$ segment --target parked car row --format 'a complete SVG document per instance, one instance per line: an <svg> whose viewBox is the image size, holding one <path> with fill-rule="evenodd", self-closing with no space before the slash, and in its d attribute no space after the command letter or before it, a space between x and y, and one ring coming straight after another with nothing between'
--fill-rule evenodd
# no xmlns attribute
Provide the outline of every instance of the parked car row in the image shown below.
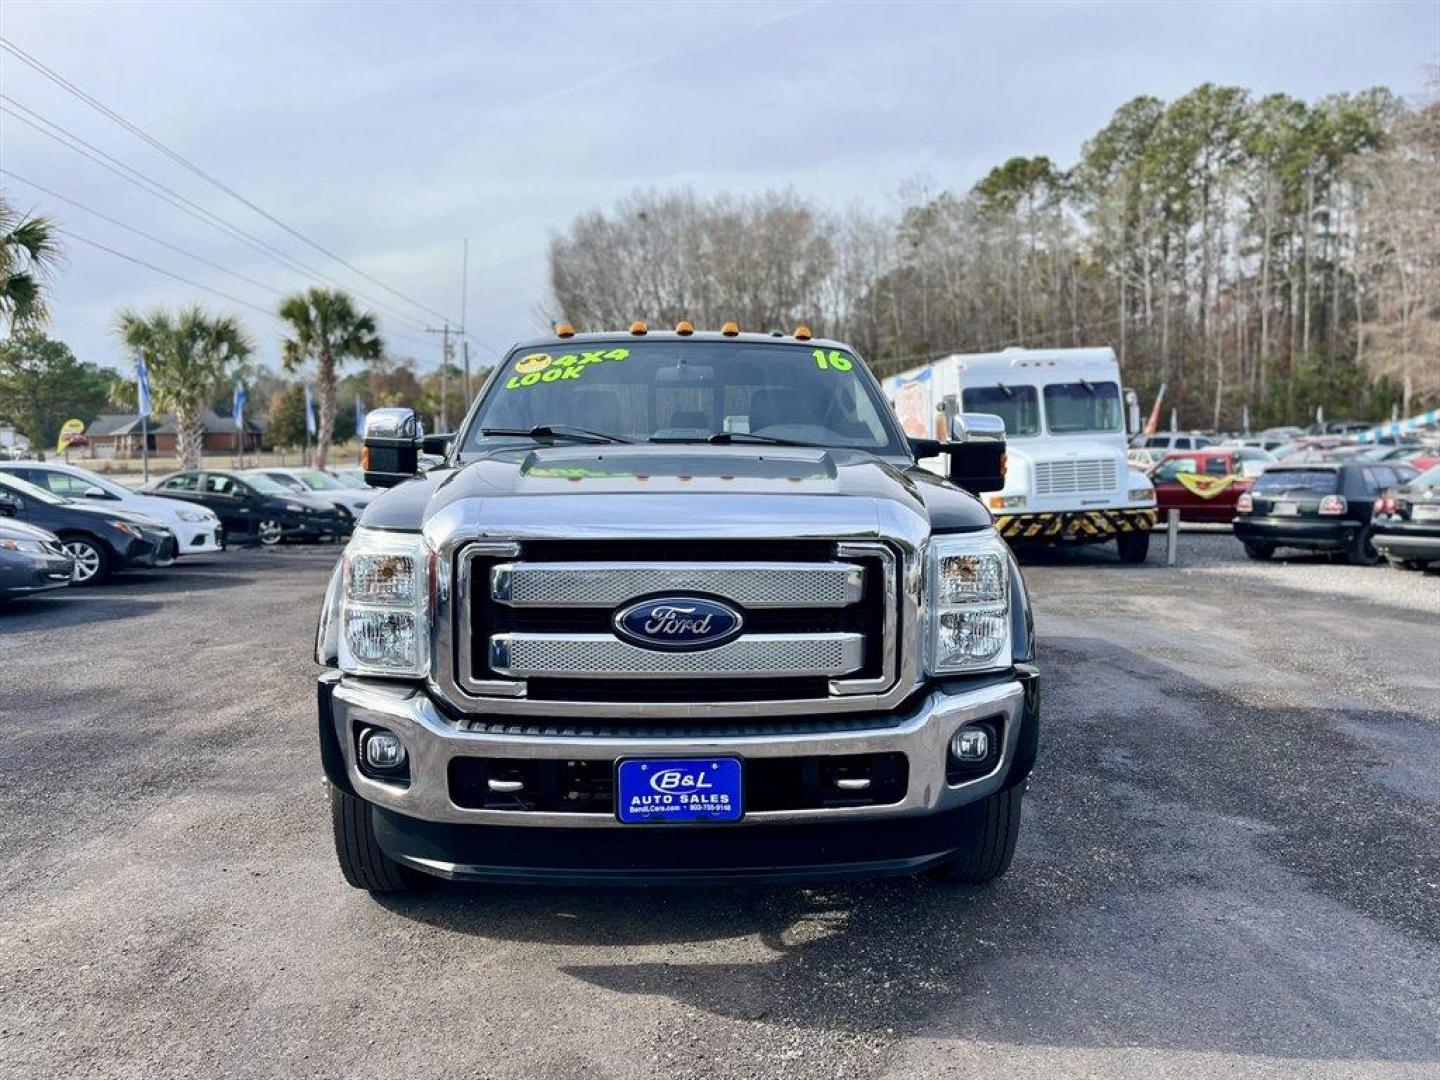
<svg viewBox="0 0 1440 1080"><path fill-rule="evenodd" d="M364 485L362 472L309 469L185 470L161 476L137 492L104 476L68 463L27 461L0 461L0 600L64 586L101 584L114 571L169 566L180 558L215 553L234 545L274 546L284 540L319 541L347 538L374 492Z"/></svg>
<svg viewBox="0 0 1440 1080"><path fill-rule="evenodd" d="M1147 466L1162 521L1174 509L1183 522L1229 524L1250 558L1268 561L1280 547L1336 553L1357 564L1373 564L1384 558L1399 568L1421 569L1440 560L1440 458L1422 444L1358 445L1342 434L1301 435L1269 449L1246 440L1219 441L1199 448L1168 451ZM1155 448L1132 449L1132 460L1157 453Z"/></svg>
<svg viewBox="0 0 1440 1080"><path fill-rule="evenodd" d="M345 538L354 528L355 516L342 501L296 490L270 477L265 469L244 471L207 469L174 472L149 483L142 491L206 508L217 516L226 536L234 541L273 546L285 539L314 540Z"/></svg>
<svg viewBox="0 0 1440 1080"><path fill-rule="evenodd" d="M1422 570L1440 561L1440 465L1419 474L1402 464L1300 463L1268 471L1238 500L1233 528L1251 559L1270 560L1278 547L1289 547L1342 554L1352 564L1371 565L1383 558L1399 569Z"/></svg>

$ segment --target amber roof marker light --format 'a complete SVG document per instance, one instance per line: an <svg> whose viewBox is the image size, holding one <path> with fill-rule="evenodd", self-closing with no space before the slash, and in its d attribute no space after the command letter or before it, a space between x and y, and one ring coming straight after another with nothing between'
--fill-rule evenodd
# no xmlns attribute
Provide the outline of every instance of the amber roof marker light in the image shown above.
<svg viewBox="0 0 1440 1080"><path fill-rule="evenodd" d="M632 335L641 336L648 334L648 328L646 323L640 320L636 320L630 326L629 331Z"/></svg>
<svg viewBox="0 0 1440 1080"><path fill-rule="evenodd" d="M732 320L724 323L721 329L722 336L737 336L740 332L738 324Z"/></svg>
<svg viewBox="0 0 1440 1080"><path fill-rule="evenodd" d="M555 328L555 333L558 338L565 339L572 338L575 334L575 330L572 324L566 323L560 323Z"/></svg>
<svg viewBox="0 0 1440 1080"><path fill-rule="evenodd" d="M807 326L802 324L796 327L793 336L800 341L808 341L812 339L812 330Z"/></svg>
<svg viewBox="0 0 1440 1080"><path fill-rule="evenodd" d="M675 327L675 332L679 335L684 336L688 336L694 333L694 328L692 323L687 320L680 320Z"/></svg>

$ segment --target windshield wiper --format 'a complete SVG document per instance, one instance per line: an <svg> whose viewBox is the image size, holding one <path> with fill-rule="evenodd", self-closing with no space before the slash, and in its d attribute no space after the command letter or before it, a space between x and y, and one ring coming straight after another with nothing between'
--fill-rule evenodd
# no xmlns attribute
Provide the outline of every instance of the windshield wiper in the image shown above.
<svg viewBox="0 0 1440 1080"><path fill-rule="evenodd" d="M586 442L609 443L629 443L633 441L616 435L563 424L543 424L528 429L510 428L481 428L479 434L489 436L518 436L534 438L558 438Z"/></svg>
<svg viewBox="0 0 1440 1080"><path fill-rule="evenodd" d="M677 436L678 437L652 436L648 441L655 443L705 443L713 445L728 445L738 440L763 444L804 447L811 447L813 444L771 436L745 432L718 432L702 438Z"/></svg>

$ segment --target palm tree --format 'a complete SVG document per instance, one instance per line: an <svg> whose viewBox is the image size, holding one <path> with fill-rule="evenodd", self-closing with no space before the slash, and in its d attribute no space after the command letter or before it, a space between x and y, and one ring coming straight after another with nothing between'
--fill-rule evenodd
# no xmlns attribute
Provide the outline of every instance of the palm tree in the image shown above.
<svg viewBox="0 0 1440 1080"><path fill-rule="evenodd" d="M293 371L312 359L316 362L318 399L316 467L325 467L336 416L336 370L348 359L366 362L377 360L383 351L375 316L369 312L360 312L349 295L343 291L312 288L303 293L286 297L279 309L280 317L291 325L291 334L283 342L282 361L286 369Z"/></svg>
<svg viewBox="0 0 1440 1080"><path fill-rule="evenodd" d="M228 316L211 316L197 304L173 316L161 309L144 316L131 311L121 313L117 334L132 355L145 357L156 407L174 413L180 458L184 469L200 467L204 432L201 416L210 401L236 376L253 350L252 342L238 321Z"/></svg>
<svg viewBox="0 0 1440 1080"><path fill-rule="evenodd" d="M22 215L0 195L0 313L12 326L43 322L47 316L44 282L53 272L60 258L60 251L54 237L55 229L51 221L43 217Z"/></svg>

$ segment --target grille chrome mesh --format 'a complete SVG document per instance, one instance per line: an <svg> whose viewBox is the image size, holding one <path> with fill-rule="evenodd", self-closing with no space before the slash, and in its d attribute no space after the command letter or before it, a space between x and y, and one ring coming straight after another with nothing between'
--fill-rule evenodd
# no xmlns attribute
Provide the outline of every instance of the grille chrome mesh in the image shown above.
<svg viewBox="0 0 1440 1080"><path fill-rule="evenodd" d="M1053 462L1040 462L1035 465L1035 492L1037 496L1048 496L1072 494L1108 492L1118 490L1118 479L1116 461L1112 458Z"/></svg>
<svg viewBox="0 0 1440 1080"><path fill-rule="evenodd" d="M607 634L582 634L509 633L492 636L490 663L495 672L516 678L621 678L789 677L837 677L860 669L863 661L863 634L853 633L749 635L711 649L682 652L667 652L640 648Z"/></svg>
<svg viewBox="0 0 1440 1080"><path fill-rule="evenodd" d="M501 564L491 569L490 588L495 601L515 607L608 607L657 592L694 592L721 596L748 608L800 607L813 608L841 608L860 601L863 587L863 568L849 563L646 563L516 563Z"/></svg>

